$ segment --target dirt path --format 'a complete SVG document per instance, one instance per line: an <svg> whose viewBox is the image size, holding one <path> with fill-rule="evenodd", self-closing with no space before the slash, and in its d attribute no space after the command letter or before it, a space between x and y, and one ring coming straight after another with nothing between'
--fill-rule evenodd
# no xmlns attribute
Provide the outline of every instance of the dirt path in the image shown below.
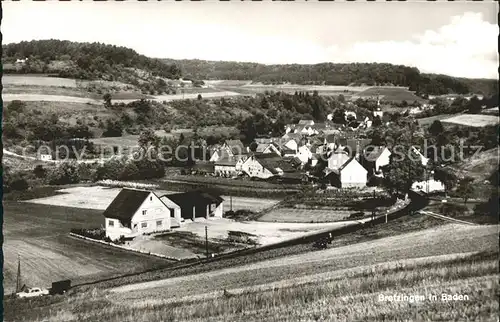
<svg viewBox="0 0 500 322"><path fill-rule="evenodd" d="M471 225L477 225L477 224L461 220L453 218L438 214L428 211L420 211L424 214L436 218L448 221L453 223Z"/></svg>

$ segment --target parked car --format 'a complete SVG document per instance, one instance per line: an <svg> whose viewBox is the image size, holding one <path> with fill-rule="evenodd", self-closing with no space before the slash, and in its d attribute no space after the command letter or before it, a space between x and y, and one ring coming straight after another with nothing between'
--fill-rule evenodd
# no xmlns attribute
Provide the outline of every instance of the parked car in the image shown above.
<svg viewBox="0 0 500 322"><path fill-rule="evenodd" d="M38 288L34 287L36 288L29 288L24 291L20 292L16 294L19 298L27 298L43 296L45 295L49 295L49 290L45 289Z"/></svg>

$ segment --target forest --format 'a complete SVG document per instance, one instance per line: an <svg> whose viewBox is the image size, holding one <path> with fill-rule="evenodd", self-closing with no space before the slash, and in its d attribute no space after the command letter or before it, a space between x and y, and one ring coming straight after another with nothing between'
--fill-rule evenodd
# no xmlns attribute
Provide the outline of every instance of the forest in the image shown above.
<svg viewBox="0 0 500 322"><path fill-rule="evenodd" d="M325 63L310 65L298 64L276 65L267 65L255 63L219 61L189 60L183 60L163 59L164 62L179 65L184 76L199 79L249 80L266 84L275 84L290 83L304 85L336 85L340 86L353 85L392 85L408 87L419 94L438 95L454 93L459 94L473 93L477 94L490 95L497 91L499 81L487 79L469 79L452 77L444 75L424 74L414 67L384 63L353 63L343 64Z"/></svg>

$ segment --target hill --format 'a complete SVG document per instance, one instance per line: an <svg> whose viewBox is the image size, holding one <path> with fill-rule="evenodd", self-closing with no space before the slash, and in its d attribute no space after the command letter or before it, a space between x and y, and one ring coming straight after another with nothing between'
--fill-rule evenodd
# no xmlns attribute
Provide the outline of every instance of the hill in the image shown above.
<svg viewBox="0 0 500 322"><path fill-rule="evenodd" d="M132 49L98 43L82 43L52 39L46 40L26 41L3 45L3 74L51 74L57 77L91 80L118 81L140 87L146 91L165 92L169 87L165 79L176 79L180 77L180 68L174 64L167 64L157 59L153 59L139 54Z"/></svg>
<svg viewBox="0 0 500 322"><path fill-rule="evenodd" d="M444 75L422 74L417 68L400 65L395 65L384 63L353 63L343 64L325 63L310 65L301 64L267 65L255 63L219 61L161 59L166 63L179 65L185 78L221 80L248 80L265 83L289 83L305 85L310 84L343 86L348 85L389 85L409 87L413 92L438 95L450 93L466 94L471 93L479 93L488 96L496 92L498 87L498 81L487 79L471 79L457 78Z"/></svg>

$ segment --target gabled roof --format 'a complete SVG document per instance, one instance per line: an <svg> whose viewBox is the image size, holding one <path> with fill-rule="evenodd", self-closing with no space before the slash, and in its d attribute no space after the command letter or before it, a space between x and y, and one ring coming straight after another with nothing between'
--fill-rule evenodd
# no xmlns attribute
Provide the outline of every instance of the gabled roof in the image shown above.
<svg viewBox="0 0 500 322"><path fill-rule="evenodd" d="M369 161L375 161L379 158L382 153L386 148L385 146L379 146L375 147L369 151L366 151L365 154L364 158Z"/></svg>
<svg viewBox="0 0 500 322"><path fill-rule="evenodd" d="M225 143L231 150L233 154L241 153L245 151L245 149L243 143L239 140L226 140Z"/></svg>
<svg viewBox="0 0 500 322"><path fill-rule="evenodd" d="M314 123L314 121L312 120L299 120L298 125L313 125Z"/></svg>
<svg viewBox="0 0 500 322"><path fill-rule="evenodd" d="M272 143L262 143L257 145L256 150L255 152L260 153L264 152L264 151L272 145Z"/></svg>
<svg viewBox="0 0 500 322"><path fill-rule="evenodd" d="M180 193L165 195L161 196L160 199L164 198L164 197L170 200L182 208L187 208L195 206L202 206L215 203L220 204L224 199L220 196L211 194L211 193L200 191L191 191L189 192Z"/></svg>
<svg viewBox="0 0 500 322"><path fill-rule="evenodd" d="M255 154L254 157L264 168L268 170L273 174L277 174L279 173L278 169L280 169L284 172L293 172L296 170L289 161L285 160L278 155L273 153L267 154Z"/></svg>
<svg viewBox="0 0 500 322"><path fill-rule="evenodd" d="M235 166L238 161L247 157L247 155L245 154L236 154L238 155L229 156L225 156L217 161L214 162L214 165L233 166Z"/></svg>
<svg viewBox="0 0 500 322"><path fill-rule="evenodd" d="M120 192L106 209L103 214L105 218L112 218L117 219L124 223L130 222L132 218L141 205L149 195L150 191L125 188L123 188Z"/></svg>

